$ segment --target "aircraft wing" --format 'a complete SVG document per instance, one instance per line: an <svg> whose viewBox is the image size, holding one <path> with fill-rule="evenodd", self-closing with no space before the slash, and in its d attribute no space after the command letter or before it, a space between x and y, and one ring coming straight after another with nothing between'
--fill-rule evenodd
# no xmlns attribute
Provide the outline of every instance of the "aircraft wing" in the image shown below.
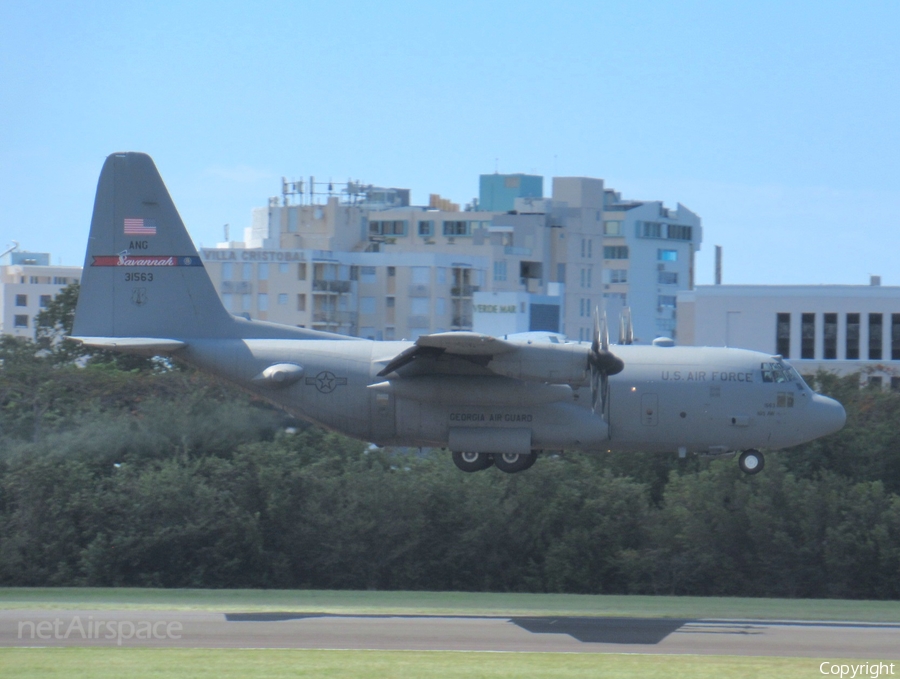
<svg viewBox="0 0 900 679"><path fill-rule="evenodd" d="M472 332L448 332L421 336L414 344L395 356L384 360L384 367L377 373L381 378L393 373L406 376L446 373L477 375L498 375L537 382L577 385L585 380L589 347L571 343L523 341L499 338Z"/></svg>

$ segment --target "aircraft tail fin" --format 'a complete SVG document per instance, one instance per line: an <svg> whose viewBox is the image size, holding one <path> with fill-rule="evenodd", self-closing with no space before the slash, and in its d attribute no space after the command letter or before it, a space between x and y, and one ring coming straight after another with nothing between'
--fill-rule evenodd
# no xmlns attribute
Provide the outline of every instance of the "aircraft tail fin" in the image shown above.
<svg viewBox="0 0 900 679"><path fill-rule="evenodd" d="M99 179L73 331L75 337L122 337L170 338L226 337L233 333L234 319L222 304L155 165L148 155L140 153L115 153L106 159Z"/></svg>

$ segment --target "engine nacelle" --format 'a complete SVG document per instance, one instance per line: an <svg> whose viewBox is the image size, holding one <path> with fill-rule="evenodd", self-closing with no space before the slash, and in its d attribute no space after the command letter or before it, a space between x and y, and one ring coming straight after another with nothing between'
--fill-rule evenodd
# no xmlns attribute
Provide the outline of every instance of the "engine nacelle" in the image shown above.
<svg viewBox="0 0 900 679"><path fill-rule="evenodd" d="M577 387L586 384L589 347L585 345L541 343L518 346L514 351L494 355L487 367L495 373L522 380L545 382L551 384L566 384Z"/></svg>

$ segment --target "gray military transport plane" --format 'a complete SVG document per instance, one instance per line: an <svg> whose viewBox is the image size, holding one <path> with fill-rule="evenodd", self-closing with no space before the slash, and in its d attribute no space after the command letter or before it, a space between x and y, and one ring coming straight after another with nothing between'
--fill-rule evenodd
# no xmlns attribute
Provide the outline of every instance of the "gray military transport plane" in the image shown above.
<svg viewBox="0 0 900 679"><path fill-rule="evenodd" d="M602 318L597 317L592 344L568 342L558 336L497 338L470 332L437 333L410 341L372 341L235 317L224 308L150 156L138 153L115 153L106 159L98 184L72 339L88 346L134 354L170 356L254 392L299 417L350 436L381 445L448 447L458 468L471 473L493 465L508 473L529 469L541 450L694 452L714 455L740 451L739 467L748 474L760 472L765 462L758 448L777 449L805 442L842 429L846 416L841 403L813 392L782 357L741 349L680 347L659 339L651 346L632 345L628 323L611 352Z"/></svg>

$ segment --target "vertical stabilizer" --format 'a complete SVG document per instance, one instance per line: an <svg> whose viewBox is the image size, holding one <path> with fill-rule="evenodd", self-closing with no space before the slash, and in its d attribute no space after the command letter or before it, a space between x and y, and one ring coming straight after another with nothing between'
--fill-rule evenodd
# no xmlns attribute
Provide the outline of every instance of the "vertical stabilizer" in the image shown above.
<svg viewBox="0 0 900 679"><path fill-rule="evenodd" d="M234 333L235 320L223 306L152 159L143 153L115 153L106 159L99 179L73 332L74 336L172 338L226 337Z"/></svg>

